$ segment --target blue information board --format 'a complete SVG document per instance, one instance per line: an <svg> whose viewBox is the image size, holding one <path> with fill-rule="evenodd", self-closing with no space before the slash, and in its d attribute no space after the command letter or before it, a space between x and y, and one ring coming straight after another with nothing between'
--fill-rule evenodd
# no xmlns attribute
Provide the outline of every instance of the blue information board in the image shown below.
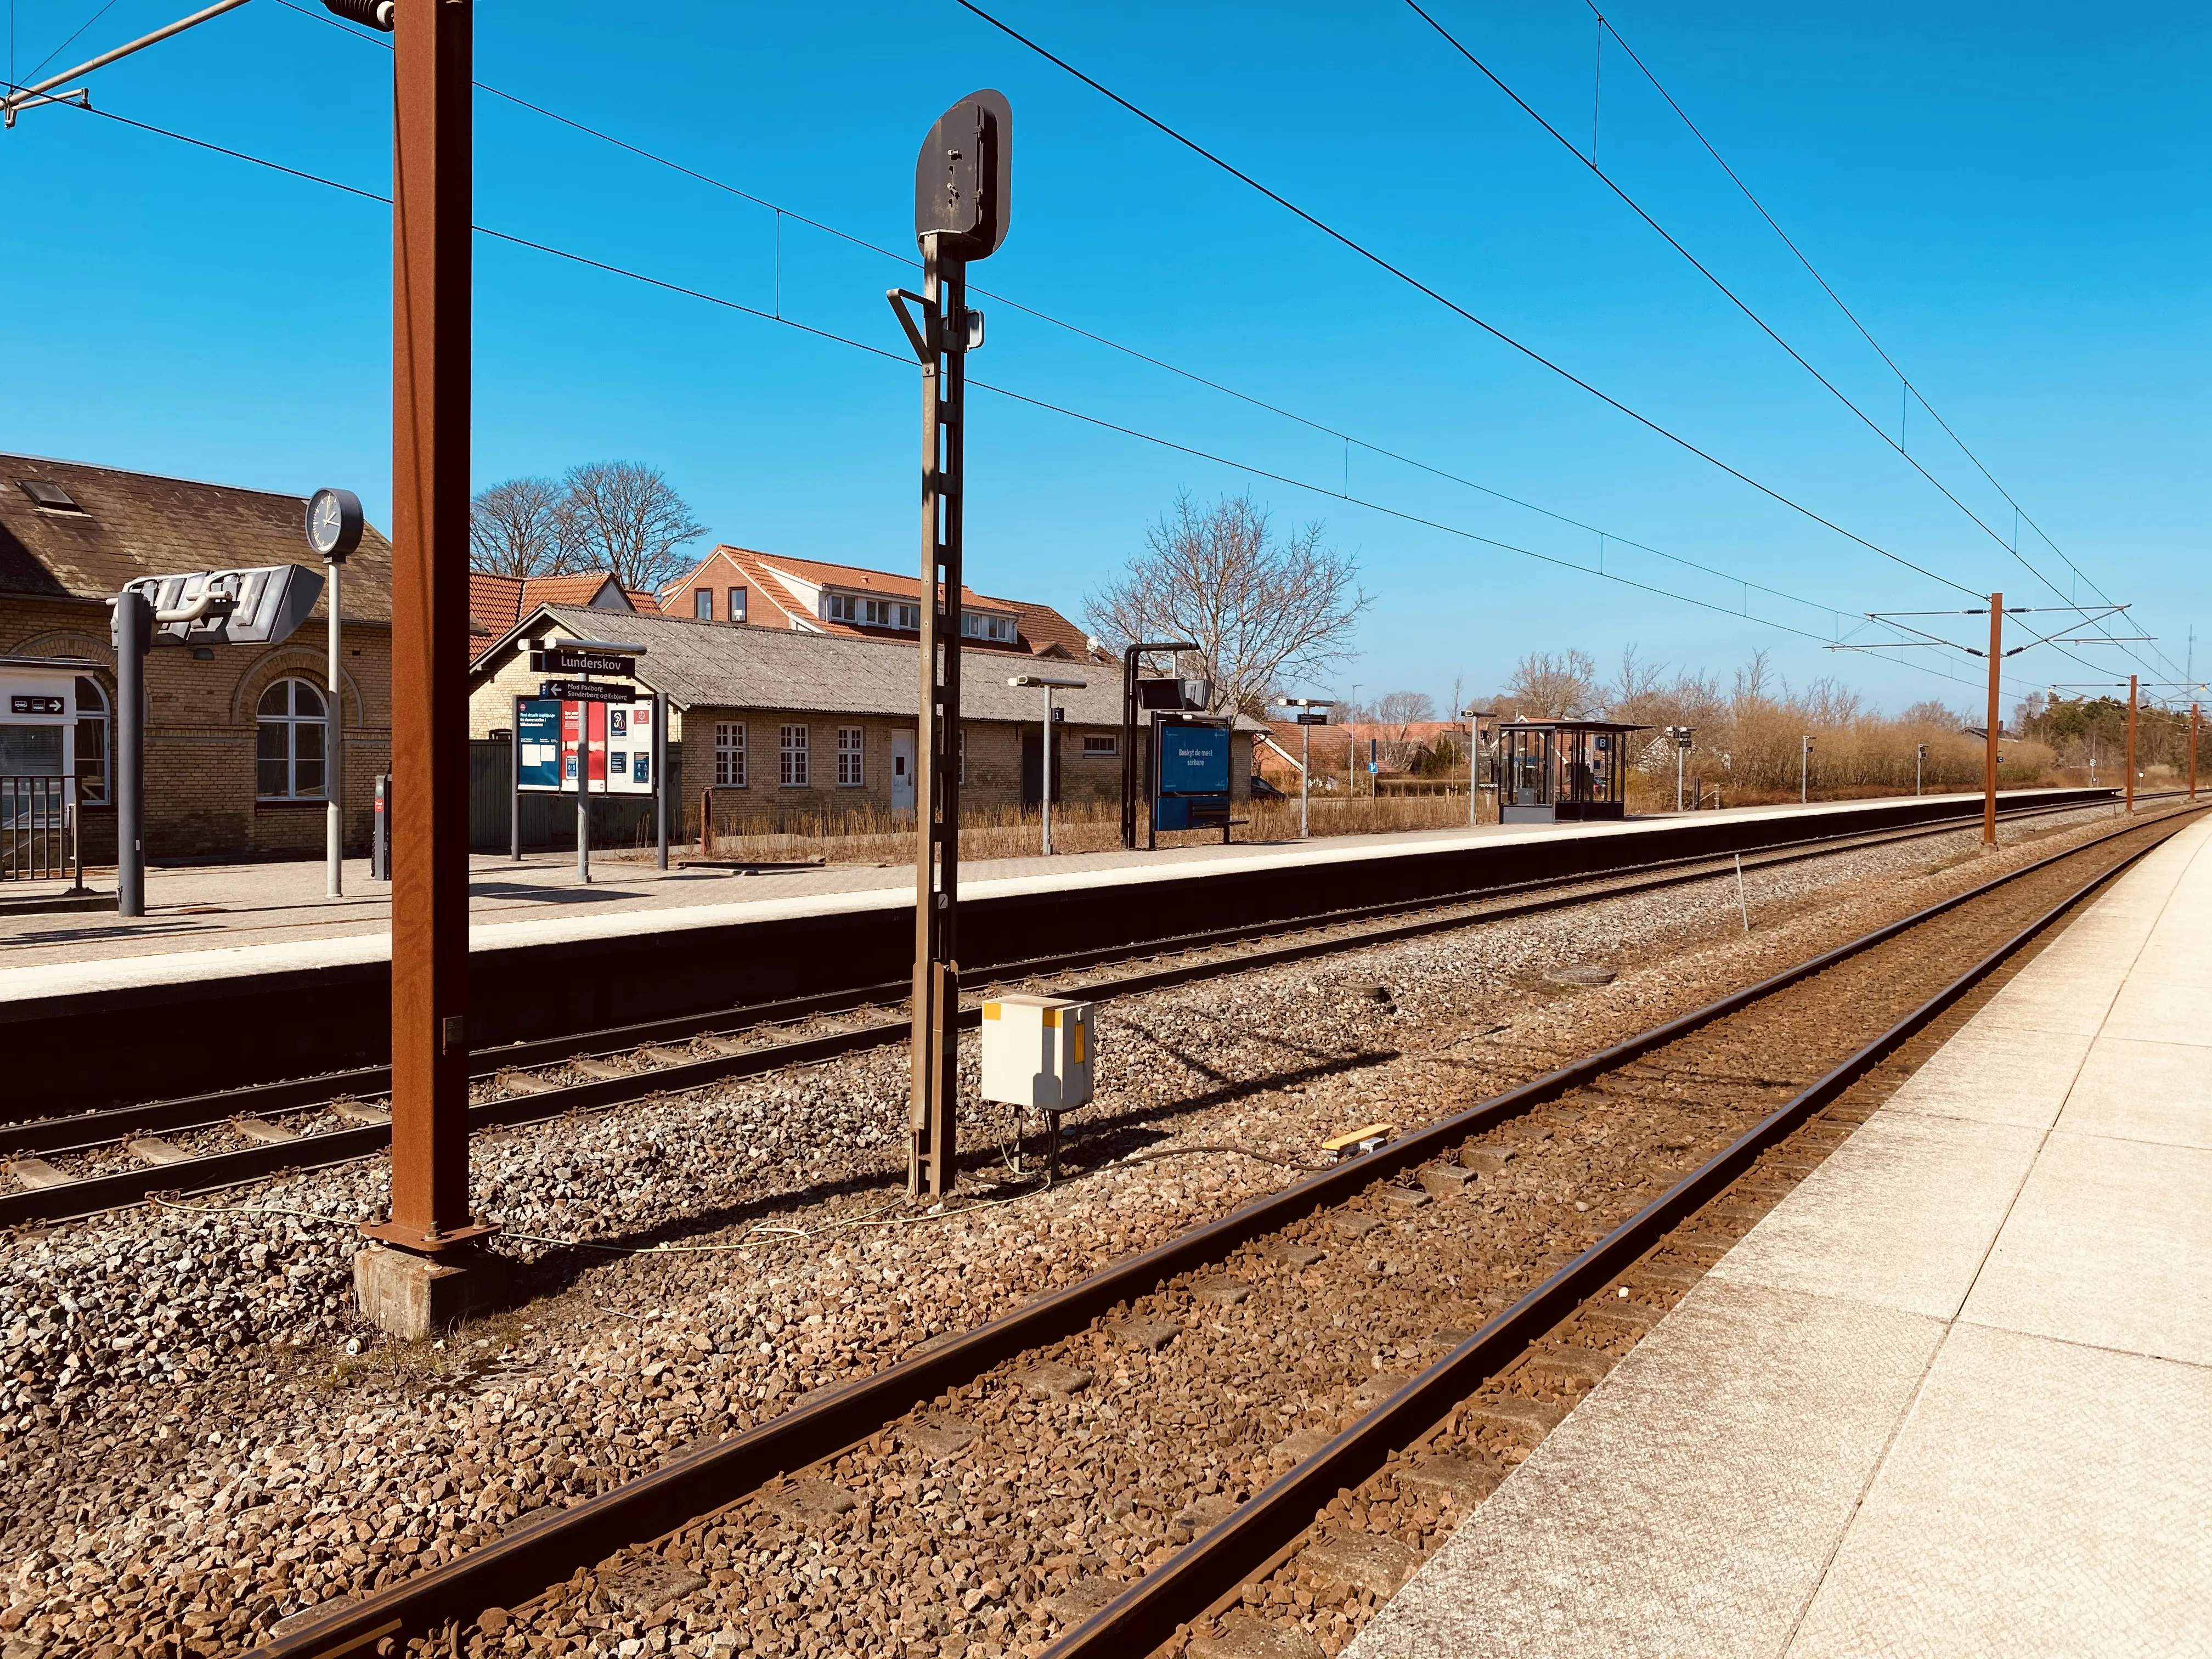
<svg viewBox="0 0 2212 1659"><path fill-rule="evenodd" d="M1160 726L1159 792L1164 796L1227 795L1230 790L1231 732L1226 726L1170 724Z"/></svg>
<svg viewBox="0 0 2212 1659"><path fill-rule="evenodd" d="M518 706L516 733L518 787L525 790L558 792L562 787L562 702L556 700L522 700Z"/></svg>

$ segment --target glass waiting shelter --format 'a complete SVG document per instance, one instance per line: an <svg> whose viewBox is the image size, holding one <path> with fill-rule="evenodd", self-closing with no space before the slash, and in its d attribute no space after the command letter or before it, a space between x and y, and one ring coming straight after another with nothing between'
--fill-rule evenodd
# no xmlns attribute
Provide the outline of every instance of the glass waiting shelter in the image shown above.
<svg viewBox="0 0 2212 1659"><path fill-rule="evenodd" d="M1649 728L1635 725L1598 721L1518 720L1500 723L1496 732L1501 823L1541 823L1624 819L1627 734Z"/></svg>

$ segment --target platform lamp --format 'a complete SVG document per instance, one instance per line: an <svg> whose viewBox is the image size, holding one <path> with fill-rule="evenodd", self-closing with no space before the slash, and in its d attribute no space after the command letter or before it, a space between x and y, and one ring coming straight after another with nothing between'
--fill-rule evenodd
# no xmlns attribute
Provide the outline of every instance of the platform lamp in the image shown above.
<svg viewBox="0 0 2212 1659"><path fill-rule="evenodd" d="M1085 689L1087 680L1037 674L1024 674L1010 677L1006 684L1013 688L1042 688L1044 694L1043 724L1041 742L1041 787L1042 828L1042 849L1044 856L1052 855L1053 727L1056 714L1052 696L1056 689Z"/></svg>
<svg viewBox="0 0 2212 1659"><path fill-rule="evenodd" d="M1684 757L1693 744L1694 727L1669 726L1662 728L1665 734L1674 739L1677 755L1677 799L1675 811L1679 813L1683 811L1684 795Z"/></svg>
<svg viewBox="0 0 2212 1659"><path fill-rule="evenodd" d="M1469 823L1472 828L1478 823L1477 805L1480 793L1477 780L1477 771L1480 757L1480 721L1484 719L1496 720L1497 710L1470 707L1458 711L1461 717L1468 719L1470 725L1469 779Z"/></svg>
<svg viewBox="0 0 2212 1659"><path fill-rule="evenodd" d="M1279 705L1298 711L1294 717L1301 729L1301 747L1300 839L1308 838L1308 807L1310 782L1310 729L1315 724L1327 725L1329 710L1335 706L1332 700L1305 698L1282 698Z"/></svg>
<svg viewBox="0 0 2212 1659"><path fill-rule="evenodd" d="M1923 788L1924 765L1929 746L1925 742L1917 745L1916 760L1916 798L1923 793Z"/></svg>
<svg viewBox="0 0 2212 1659"><path fill-rule="evenodd" d="M1814 746L1814 739L1810 734L1802 736L1802 746L1801 751L1801 805L1809 801L1809 757Z"/></svg>
<svg viewBox="0 0 2212 1659"><path fill-rule="evenodd" d="M341 571L345 560L359 546L364 526L363 507L354 491L326 487L318 490L307 503L306 532L309 548L323 558L326 568L326 627L327 670L325 786L326 799L326 897L342 897L343 843L343 787L341 672Z"/></svg>

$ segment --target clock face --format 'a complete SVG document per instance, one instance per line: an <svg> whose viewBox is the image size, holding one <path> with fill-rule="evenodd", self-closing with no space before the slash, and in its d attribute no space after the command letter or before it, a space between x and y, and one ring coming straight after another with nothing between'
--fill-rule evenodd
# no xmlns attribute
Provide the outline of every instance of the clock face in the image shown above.
<svg viewBox="0 0 2212 1659"><path fill-rule="evenodd" d="M325 488L316 493L308 504L307 537L312 550L327 559L343 559L359 545L363 520L360 502L350 491Z"/></svg>
<svg viewBox="0 0 2212 1659"><path fill-rule="evenodd" d="M310 540L316 551L326 553L336 547L340 532L342 521L341 508L334 495L327 492L318 494L313 505Z"/></svg>

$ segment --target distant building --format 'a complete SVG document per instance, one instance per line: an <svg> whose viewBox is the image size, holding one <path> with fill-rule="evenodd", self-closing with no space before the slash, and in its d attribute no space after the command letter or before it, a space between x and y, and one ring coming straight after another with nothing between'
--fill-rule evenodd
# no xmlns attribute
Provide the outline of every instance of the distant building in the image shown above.
<svg viewBox="0 0 2212 1659"><path fill-rule="evenodd" d="M720 545L685 576L663 588L659 606L665 614L696 620L854 638L915 639L920 634L922 584L918 575L903 575ZM1075 661L1087 661L1092 654L1085 632L1048 605L987 597L963 587L962 635L969 647Z"/></svg>
<svg viewBox="0 0 2212 1659"><path fill-rule="evenodd" d="M603 639L644 647L635 678L671 699L669 777L688 806L703 787L757 805L763 817L787 809L817 818L851 807L913 811L920 652L914 641L851 631L724 622L650 612L617 619L589 606L538 605L477 657L472 679L471 735L511 734L513 697L536 696L540 677L529 670L526 641L534 638ZM1042 691L1006 685L1008 677L1030 671L1024 653L971 643L963 653L962 760L963 804L974 810L1034 806L1042 801ZM1065 722L1054 727L1055 800L1117 802L1121 785L1121 690L1119 662L1057 664L1049 671L1088 680L1088 686L1055 693ZM1254 722L1243 722L1233 743L1232 787L1237 802L1247 800Z"/></svg>
<svg viewBox="0 0 2212 1659"><path fill-rule="evenodd" d="M657 609L653 594L641 590L625 590L613 574L603 571L521 578L471 569L470 582L471 662L474 662L493 642L512 631L523 615L543 605L561 605L629 612Z"/></svg>
<svg viewBox="0 0 2212 1659"><path fill-rule="evenodd" d="M185 480L82 463L0 454L0 656L81 659L75 748L88 863L112 863L116 848L111 771L115 679L107 603L127 582L147 575L288 562L322 569L304 540L306 497ZM147 658L146 846L154 860L319 856L325 837L324 742L327 730L325 599L290 639L275 647L216 647L209 661L180 649L155 648ZM347 839L353 852L366 849L374 775L389 767L392 549L382 533L368 528L343 574Z"/></svg>

